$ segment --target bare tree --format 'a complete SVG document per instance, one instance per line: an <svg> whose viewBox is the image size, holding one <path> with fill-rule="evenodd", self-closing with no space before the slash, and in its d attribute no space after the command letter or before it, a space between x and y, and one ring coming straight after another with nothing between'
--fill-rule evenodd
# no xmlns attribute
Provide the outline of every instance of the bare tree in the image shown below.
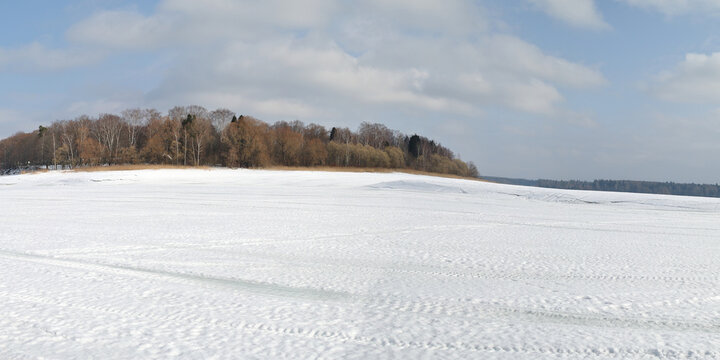
<svg viewBox="0 0 720 360"><path fill-rule="evenodd" d="M53 169L57 171L57 153L56 136L58 129L57 123L53 123L50 128L51 129L50 131L52 135L52 139L53 157Z"/></svg>
<svg viewBox="0 0 720 360"><path fill-rule="evenodd" d="M358 137L359 142L364 145L369 145L378 148L383 148L392 145L394 136L395 136L394 132L382 124L375 123L373 124L364 122L359 126Z"/></svg>
<svg viewBox="0 0 720 360"><path fill-rule="evenodd" d="M168 117L173 120L180 121L184 120L186 117L188 113L185 106L175 106L168 111Z"/></svg>
<svg viewBox="0 0 720 360"><path fill-rule="evenodd" d="M352 132L352 131L347 128L333 128L334 130L332 134L332 138L331 140L339 143L343 143L346 145L344 148L345 155L344 158L343 166L348 166L350 162L350 149L349 144L356 142L356 136Z"/></svg>
<svg viewBox="0 0 720 360"><path fill-rule="evenodd" d="M41 149L40 150L40 164L44 165L47 169L47 164L45 161L45 144L47 136L45 136L48 130L48 128L41 125L40 125L38 129L38 136L40 144Z"/></svg>
<svg viewBox="0 0 720 360"><path fill-rule="evenodd" d="M197 105L192 105L185 107L186 113L194 116L197 118L209 119L209 114L208 110L201 106Z"/></svg>
<svg viewBox="0 0 720 360"><path fill-rule="evenodd" d="M210 112L209 117L212 123L216 130L221 133L227 125L232 119L235 114L228 109L221 108Z"/></svg>
<svg viewBox="0 0 720 360"><path fill-rule="evenodd" d="M134 148L136 145L138 132L141 126L145 125L147 121L145 112L139 108L134 108L132 109L128 109L121 112L122 120L126 123L126 127L128 136L128 143L130 147Z"/></svg>
<svg viewBox="0 0 720 360"><path fill-rule="evenodd" d="M272 145L271 150L277 163L287 166L293 166L298 164L300 159L300 155L303 145L303 140L302 133L296 132L293 129L293 124L297 126L299 122L288 123L283 121L277 122L272 126Z"/></svg>
<svg viewBox="0 0 720 360"><path fill-rule="evenodd" d="M128 136L128 143L130 147L135 147L138 129L142 125L143 121L143 111L137 107L132 109L128 109L121 112L122 118L126 125Z"/></svg>
<svg viewBox="0 0 720 360"><path fill-rule="evenodd" d="M188 150L192 144L190 144L192 123L197 119L202 119L206 120L209 119L209 112L204 107L196 105L191 105L189 106L181 107L177 106L171 109L168 113L170 119L180 122L182 126L183 148L183 165L187 165L187 154Z"/></svg>
<svg viewBox="0 0 720 360"><path fill-rule="evenodd" d="M181 130L181 122L169 118L168 123L170 127L173 138L173 142L175 149L175 164L179 166L179 149Z"/></svg>
<svg viewBox="0 0 720 360"><path fill-rule="evenodd" d="M136 163L141 160L150 163L169 163L194 165L222 163L229 166L257 167L274 164L314 166L327 164L333 166L404 167L464 175L477 174L477 168L472 164L466 164L447 148L436 142L418 135L408 136L388 128L382 124L362 123L356 133L346 128L333 128L329 133L325 127L311 123L307 125L300 121L278 122L271 126L250 116L235 117L230 110L222 108L209 112L200 105L173 107L166 118L153 109L129 109L122 112L122 117L103 113L96 120L83 115L73 120L59 121L46 128L42 126L30 133L19 133L0 141L0 168L4 169L32 165L49 165L52 150L52 164L74 166L108 163Z"/></svg>
<svg viewBox="0 0 720 360"><path fill-rule="evenodd" d="M111 163L115 160L120 141L120 137L123 129L123 123L119 116L108 114L102 114L95 123L95 136L97 140L105 149L107 156L107 162Z"/></svg>
<svg viewBox="0 0 720 360"><path fill-rule="evenodd" d="M57 123L60 130L61 148L66 154L68 162L68 165L73 166L75 161L75 153L76 155L75 147L75 143L76 131L75 127L76 123L70 120L64 120Z"/></svg>
<svg viewBox="0 0 720 360"><path fill-rule="evenodd" d="M180 122L168 118L152 117L147 126L147 140L142 150L142 154L146 161L153 163L161 163L174 162L177 166L179 159L179 146L180 142L181 126Z"/></svg>
<svg viewBox="0 0 720 360"><path fill-rule="evenodd" d="M183 158L183 165L187 165L188 138L192 124L195 119L193 115L187 113L185 120L181 121L183 133L184 142L183 140L183 151L184 149Z"/></svg>
<svg viewBox="0 0 720 360"><path fill-rule="evenodd" d="M313 123L309 123L303 130L304 139L305 138L307 142L311 139L317 139L323 142L323 143L327 143L329 135L327 130L324 126Z"/></svg>
<svg viewBox="0 0 720 360"><path fill-rule="evenodd" d="M201 162L201 155L206 146L212 139L212 125L209 120L202 118L195 118L189 126L189 132L191 136L190 141L191 149L195 166L199 166Z"/></svg>

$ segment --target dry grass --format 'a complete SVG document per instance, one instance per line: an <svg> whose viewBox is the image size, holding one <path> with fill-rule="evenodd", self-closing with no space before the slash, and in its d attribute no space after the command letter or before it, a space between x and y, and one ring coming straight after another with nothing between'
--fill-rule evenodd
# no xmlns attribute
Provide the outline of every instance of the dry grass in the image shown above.
<svg viewBox="0 0 720 360"><path fill-rule="evenodd" d="M459 175L437 173L408 169L371 168L359 167L332 167L328 166L306 167L271 166L262 169L269 170L305 171L317 171L340 172L347 172L358 173L362 172L381 173L390 173L397 172L418 175L422 175L439 177L480 181L485 181L485 180L478 178L458 176Z"/></svg>
<svg viewBox="0 0 720 360"><path fill-rule="evenodd" d="M309 167L273 166L260 168L264 170L279 171L316 171L339 172L362 173L362 172L381 173L388 173L397 172L410 174L469 180L480 181L486 181L478 178L466 177L456 175L435 173L410 169L367 168L361 167L335 167L325 166ZM156 169L204 169L206 170L214 168L209 166L197 166L165 165L137 164L135 165L117 165L105 166L83 167L72 169L72 171L79 172L119 171Z"/></svg>
<svg viewBox="0 0 720 360"><path fill-rule="evenodd" d="M89 172L112 171L144 170L151 169L151 170L164 169L212 169L208 166L193 166L171 165L164 165L142 164L136 164L134 165L120 165L102 166L84 167L80 167L72 169L72 171L77 172Z"/></svg>
<svg viewBox="0 0 720 360"><path fill-rule="evenodd" d="M22 170L21 169L20 174L27 174L44 173L50 171L46 169L35 169L33 170Z"/></svg>

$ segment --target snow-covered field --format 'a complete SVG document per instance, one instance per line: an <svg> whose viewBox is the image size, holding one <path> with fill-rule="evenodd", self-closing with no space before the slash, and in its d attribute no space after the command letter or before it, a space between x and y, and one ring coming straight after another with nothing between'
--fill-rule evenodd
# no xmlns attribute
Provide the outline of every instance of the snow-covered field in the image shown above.
<svg viewBox="0 0 720 360"><path fill-rule="evenodd" d="M619 358L720 358L720 199L539 189L403 174L296 172L216 169L34 174L0 177L0 359L274 358L457 358L462 359Z"/></svg>

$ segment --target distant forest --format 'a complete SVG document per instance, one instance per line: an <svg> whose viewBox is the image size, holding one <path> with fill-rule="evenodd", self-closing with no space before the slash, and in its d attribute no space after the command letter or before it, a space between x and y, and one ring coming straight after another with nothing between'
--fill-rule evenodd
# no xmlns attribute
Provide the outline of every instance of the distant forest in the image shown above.
<svg viewBox="0 0 720 360"><path fill-rule="evenodd" d="M0 173L8 173L11 169L28 168L61 168L121 164L141 164L202 165L253 168L272 166L320 166L410 169L478 178L478 171L474 163L461 161L451 150L432 140L416 134L409 136L376 123L362 123L357 131L336 127L329 129L317 124L305 124L299 121L281 121L270 125L251 116L238 115L227 109L208 111L203 106L176 106L165 115L153 109L130 109L122 111L120 115L102 114L95 118L83 116L70 120L57 121L28 133L19 133L0 141Z"/></svg>
<svg viewBox="0 0 720 360"><path fill-rule="evenodd" d="M549 180L542 179L538 180L516 179L493 177L484 177L484 179L495 182L508 184L549 188L580 190L609 191L639 193L645 193L675 195L711 197L720 197L720 185L716 184L704 184L664 182L635 181L629 180L605 180L585 181L571 180L567 181Z"/></svg>

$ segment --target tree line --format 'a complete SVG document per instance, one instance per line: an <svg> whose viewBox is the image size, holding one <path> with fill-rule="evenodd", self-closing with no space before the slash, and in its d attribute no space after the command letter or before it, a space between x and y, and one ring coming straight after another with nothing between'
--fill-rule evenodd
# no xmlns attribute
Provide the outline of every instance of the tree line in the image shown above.
<svg viewBox="0 0 720 360"><path fill-rule="evenodd" d="M637 181L629 180L597 180L591 181L569 180L555 180L541 179L537 180L519 179L496 177L482 177L487 180L500 183L516 185L575 190L610 191L620 192L641 193L710 197L720 197L720 184L706 184L663 182Z"/></svg>
<svg viewBox="0 0 720 360"><path fill-rule="evenodd" d="M21 132L0 141L0 171L22 168L67 168L119 164L132 164L203 165L252 168L275 166L304 166L361 167L410 169L463 176L478 177L478 171L474 163L461 161L449 149L434 141L416 134L409 136L378 123L362 123L356 132L346 128L334 127L330 129L314 123L306 124L300 121L266 123L251 116L238 115L227 109L207 110L199 105L173 107L165 115L154 109L126 109L119 114L101 114L97 117L81 116L74 119L57 121L28 133Z"/></svg>
<svg viewBox="0 0 720 360"><path fill-rule="evenodd" d="M608 180L580 181L574 180L568 181L546 180L541 179L537 181L539 187L566 189L585 190L608 191L639 193L646 193L691 196L714 197L720 197L720 185L716 184L706 184L661 182L640 181L624 180Z"/></svg>

